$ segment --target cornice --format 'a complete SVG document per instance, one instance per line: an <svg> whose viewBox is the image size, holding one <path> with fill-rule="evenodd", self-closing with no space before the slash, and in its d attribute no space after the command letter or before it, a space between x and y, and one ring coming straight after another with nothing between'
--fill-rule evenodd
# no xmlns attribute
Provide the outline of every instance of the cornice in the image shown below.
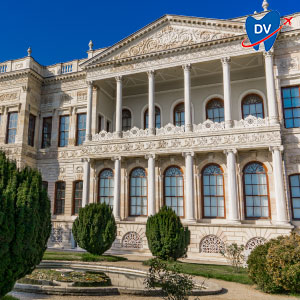
<svg viewBox="0 0 300 300"><path fill-rule="evenodd" d="M51 84L54 82L61 81L65 82L66 81L71 81L76 80L82 78L86 78L86 72L84 71L79 71L81 72L76 72L72 73L64 74L56 76L54 76L47 78L44 79L44 85Z"/></svg>
<svg viewBox="0 0 300 300"><path fill-rule="evenodd" d="M12 80L31 76L39 82L42 83L43 81L43 77L38 74L38 73L31 69L27 68L19 71L15 71L6 73L2 73L0 76L0 82L4 81L5 80Z"/></svg>
<svg viewBox="0 0 300 300"><path fill-rule="evenodd" d="M105 66L113 65L117 65L130 62L134 62L139 61L145 59L165 56L169 54L180 53L186 52L192 50L208 47L213 45L229 43L232 42L245 39L246 38L246 34L242 34L244 35L239 35L227 38L204 42L191 45L179 47L161 51L144 54L132 57L128 57L116 60L113 60L101 62L97 64L89 66L86 67L86 70L89 70Z"/></svg>

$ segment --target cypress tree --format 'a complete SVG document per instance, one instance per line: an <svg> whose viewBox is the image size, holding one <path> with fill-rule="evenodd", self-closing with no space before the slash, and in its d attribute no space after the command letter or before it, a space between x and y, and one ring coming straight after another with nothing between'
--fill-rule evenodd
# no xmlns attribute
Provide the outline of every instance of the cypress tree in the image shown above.
<svg viewBox="0 0 300 300"><path fill-rule="evenodd" d="M148 245L152 255L164 260L176 260L186 255L187 249L190 242L190 231L182 225L180 218L176 214L171 208L164 206L158 213L148 218L146 228L146 236L148 241Z"/></svg>
<svg viewBox="0 0 300 300"><path fill-rule="evenodd" d="M16 281L27 274L31 273L40 262L46 249L51 230L51 225L50 202L46 191L42 186L42 179L40 173L36 170L27 167L22 170L18 170L15 163L8 160L3 152L0 152L0 298L10 291L13 287Z"/></svg>

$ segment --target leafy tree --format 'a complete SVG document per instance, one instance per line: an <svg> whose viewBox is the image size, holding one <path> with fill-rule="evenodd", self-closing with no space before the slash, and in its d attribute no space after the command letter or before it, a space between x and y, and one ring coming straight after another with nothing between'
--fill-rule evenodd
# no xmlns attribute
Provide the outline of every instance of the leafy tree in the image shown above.
<svg viewBox="0 0 300 300"><path fill-rule="evenodd" d="M113 215L112 210L107 204L103 203L94 203L90 204L79 210L79 215L75 221L72 230L74 238L80 247L95 255L100 255L109 249L110 249L116 237L117 228L115 220Z"/></svg>
<svg viewBox="0 0 300 300"><path fill-rule="evenodd" d="M226 245L225 250L221 251L221 254L229 261L233 268L234 268L235 272L239 272L241 268L245 265L245 255L243 254L244 250L244 245L238 245L237 243L233 243L229 245Z"/></svg>
<svg viewBox="0 0 300 300"><path fill-rule="evenodd" d="M3 152L0 152L0 298L10 291L17 280L32 272L42 259L51 230L51 223L50 202L46 191L42 185L42 179L40 174L37 170L26 167L23 171L17 169L15 162L9 161Z"/></svg>
<svg viewBox="0 0 300 300"><path fill-rule="evenodd" d="M146 228L146 235L148 242L149 248L152 254L160 259L167 260L171 259L175 260L186 255L187 249L190 242L190 231L182 225L180 218L176 214L171 208L164 206L158 213L148 218Z"/></svg>

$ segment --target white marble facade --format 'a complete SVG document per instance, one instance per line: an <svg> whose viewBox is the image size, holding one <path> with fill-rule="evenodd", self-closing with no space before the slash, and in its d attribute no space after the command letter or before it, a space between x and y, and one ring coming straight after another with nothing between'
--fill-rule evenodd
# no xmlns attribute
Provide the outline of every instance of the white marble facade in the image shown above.
<svg viewBox="0 0 300 300"><path fill-rule="evenodd" d="M300 144L300 67L300 13L294 13L291 27L284 27L271 52L265 53L262 45L259 51L242 48L240 43L246 38L244 27L245 17L225 20L166 15L110 47L94 50L90 41L87 58L43 67L33 57L30 48L27 57L0 63L0 110L1 116L0 147L22 167L29 165L40 169L51 200L53 227L49 247L74 247L70 228L80 206L99 201L105 201L113 206L113 211L118 224L117 238L112 248L113 252L128 252L149 253L145 232L147 216L154 214L164 205L171 205L191 231L191 242L188 252L188 257L215 261L223 260L219 252L227 243L235 242L245 244L248 251L272 237L300 229Z"/></svg>

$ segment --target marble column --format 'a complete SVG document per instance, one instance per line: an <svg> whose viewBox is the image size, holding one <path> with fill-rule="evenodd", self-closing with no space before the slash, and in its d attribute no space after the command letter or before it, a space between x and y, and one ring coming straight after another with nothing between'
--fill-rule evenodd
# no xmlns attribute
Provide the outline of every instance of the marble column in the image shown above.
<svg viewBox="0 0 300 300"><path fill-rule="evenodd" d="M151 134L154 135L155 133L156 124L155 121L155 72L154 70L150 70L149 72L148 70L148 127Z"/></svg>
<svg viewBox="0 0 300 300"><path fill-rule="evenodd" d="M84 159L82 159L82 160L84 164L84 169L83 184L83 188L82 203L82 207L85 207L88 203L89 205L89 196L90 178L90 159L86 158Z"/></svg>
<svg viewBox="0 0 300 300"><path fill-rule="evenodd" d="M117 137L121 137L122 133L122 76L118 76L114 79L116 79L116 134L119 136Z"/></svg>
<svg viewBox="0 0 300 300"><path fill-rule="evenodd" d="M226 154L227 158L227 164L228 186L228 190L227 188L229 199L229 210L228 208L229 214L227 220L232 223L240 222L239 211L238 195L237 188L237 183L236 162L236 156L237 150L235 149L231 149L229 150L225 150L224 153Z"/></svg>
<svg viewBox="0 0 300 300"><path fill-rule="evenodd" d="M114 164L114 193L113 212L114 216L116 220L120 220L120 209L121 189L121 157L119 156L113 158Z"/></svg>
<svg viewBox="0 0 300 300"><path fill-rule="evenodd" d="M189 64L183 66L184 74L184 97L185 117L185 131L187 132L191 132L192 130L192 119L191 100L191 74L190 76L191 70L191 65Z"/></svg>
<svg viewBox="0 0 300 300"><path fill-rule="evenodd" d="M194 153L192 152L184 152L183 155L185 158L185 190L184 188L185 196L185 217L186 221L191 222L195 222L194 201L194 184L193 159Z"/></svg>
<svg viewBox="0 0 300 300"><path fill-rule="evenodd" d="M155 154L148 154L150 155L146 155L146 159L148 159L148 204L148 216L154 215L156 211L155 208L155 163Z"/></svg>
<svg viewBox="0 0 300 300"><path fill-rule="evenodd" d="M269 51L264 53L265 63L266 86L267 90L268 108L269 118L270 124L278 124L279 120L278 115L278 110L276 98L275 85L274 79L273 60L273 53Z"/></svg>
<svg viewBox="0 0 300 300"><path fill-rule="evenodd" d="M276 202L276 210L277 214L276 223L279 224L289 224L288 220L287 207L285 198L284 185L283 177L282 158L281 152L283 151L283 146L277 146L273 147L270 147L270 151L272 152L273 164L273 169L274 183Z"/></svg>
<svg viewBox="0 0 300 300"><path fill-rule="evenodd" d="M225 57L221 59L223 71L223 80L224 100L224 113L225 127L230 129L233 125L231 103L231 89L230 68L230 61L231 61L230 57Z"/></svg>
<svg viewBox="0 0 300 300"><path fill-rule="evenodd" d="M93 89L93 82L89 81L88 84L88 88L87 103L87 107L86 124L86 141L90 141L92 136L91 134L92 122L92 107Z"/></svg>

